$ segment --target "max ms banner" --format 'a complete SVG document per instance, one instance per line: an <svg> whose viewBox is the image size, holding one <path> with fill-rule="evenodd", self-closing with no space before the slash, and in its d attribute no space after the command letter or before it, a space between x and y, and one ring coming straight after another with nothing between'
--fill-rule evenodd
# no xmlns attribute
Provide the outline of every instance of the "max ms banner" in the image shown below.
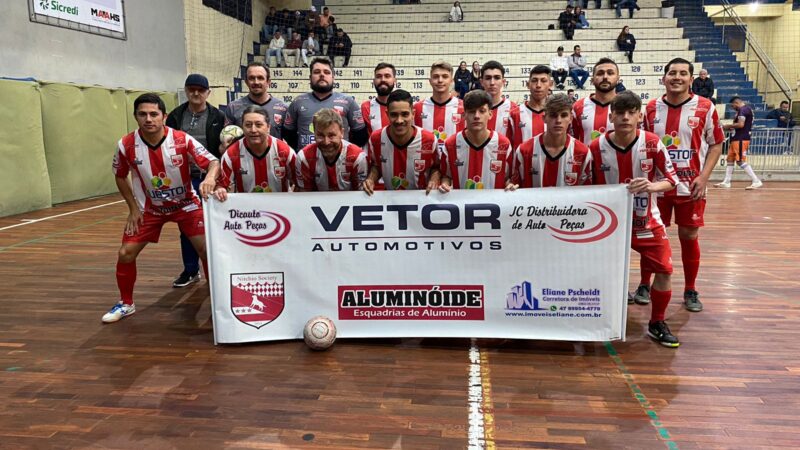
<svg viewBox="0 0 800 450"><path fill-rule="evenodd" d="M625 330L631 201L624 185L611 186L533 189L504 192L500 190L455 191L445 194L416 191L377 192L371 198L363 192L232 194L225 203L211 199L205 204L215 342L228 343L302 338L303 325L311 316L324 315L335 321L339 337L468 337L595 341L623 339Z"/></svg>

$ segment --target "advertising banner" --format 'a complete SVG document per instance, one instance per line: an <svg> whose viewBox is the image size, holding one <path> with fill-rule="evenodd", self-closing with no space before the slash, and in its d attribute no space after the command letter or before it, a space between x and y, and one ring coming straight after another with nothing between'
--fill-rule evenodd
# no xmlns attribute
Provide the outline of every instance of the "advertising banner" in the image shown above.
<svg viewBox="0 0 800 450"><path fill-rule="evenodd" d="M33 0L34 13L38 14L114 31L122 33L125 31L123 9L121 0Z"/></svg>
<svg viewBox="0 0 800 450"><path fill-rule="evenodd" d="M231 194L225 203L212 199L205 203L205 222L210 264L214 333L217 344L301 338L305 321L320 314L335 321L339 337L467 337L597 341L623 339L625 331L628 262L632 200L624 185L611 186L533 189L504 192L500 190L461 190L445 194L416 191L377 192L371 198L362 192Z"/></svg>

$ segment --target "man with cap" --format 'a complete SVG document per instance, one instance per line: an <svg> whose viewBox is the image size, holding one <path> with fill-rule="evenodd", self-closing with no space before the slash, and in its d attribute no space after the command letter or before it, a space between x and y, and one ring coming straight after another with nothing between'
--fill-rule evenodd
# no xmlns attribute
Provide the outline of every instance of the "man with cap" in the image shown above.
<svg viewBox="0 0 800 450"><path fill-rule="evenodd" d="M219 159L220 156L219 148L220 144L219 136L225 124L225 116L221 111L207 102L210 92L209 80L203 75L199 74L190 74L185 81L185 93L188 101L180 105L169 113L166 122L167 127L183 131L197 140L210 152ZM182 272L173 282L173 287L183 287L200 280L199 257L189 239L181 233L181 249L184 268ZM192 185L199 196L199 186L205 175L196 165L192 164L190 169Z"/></svg>

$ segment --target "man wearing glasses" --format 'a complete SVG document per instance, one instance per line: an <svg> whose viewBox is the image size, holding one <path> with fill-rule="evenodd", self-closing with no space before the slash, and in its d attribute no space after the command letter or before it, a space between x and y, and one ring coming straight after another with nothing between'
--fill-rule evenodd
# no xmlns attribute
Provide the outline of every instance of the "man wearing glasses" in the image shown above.
<svg viewBox="0 0 800 450"><path fill-rule="evenodd" d="M190 74L185 81L185 91L188 101L171 111L166 120L166 126L175 129L183 131L197 140L211 153L216 157L220 157L219 148L220 144L219 135L225 124L225 116L221 111L207 102L210 92L208 79L202 74ZM173 282L173 287L184 287L200 280L199 257L189 239L181 232L181 248L184 270ZM199 194L199 186L205 175L195 164L190 164L191 182L195 192Z"/></svg>

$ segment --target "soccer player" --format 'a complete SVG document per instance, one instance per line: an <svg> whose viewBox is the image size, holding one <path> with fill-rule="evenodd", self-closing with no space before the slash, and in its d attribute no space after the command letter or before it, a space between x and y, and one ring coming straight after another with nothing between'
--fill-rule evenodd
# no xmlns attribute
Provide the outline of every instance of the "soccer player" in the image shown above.
<svg viewBox="0 0 800 450"><path fill-rule="evenodd" d="M532 68L527 85L529 90L529 97L524 106L519 108L520 112L519 116L518 129L515 133L516 145L518 145L545 131L545 105L549 92L553 85L550 68L544 65L538 65Z"/></svg>
<svg viewBox="0 0 800 450"><path fill-rule="evenodd" d="M191 187L190 164L194 163L207 172L207 176L199 185L200 194L205 198L214 190L219 164L218 160L196 140L186 133L165 126L166 106L157 94L147 93L139 96L134 102L134 115L139 128L120 139L113 161L113 168L116 184L129 209L128 215L116 266L116 277L121 299L101 318L104 323L115 322L134 313L133 291L136 278L136 258L148 242L158 242L163 225L168 222L176 222L181 232L187 236L202 260L207 272L203 217L200 200ZM133 182L127 181L130 173Z"/></svg>
<svg viewBox="0 0 800 450"><path fill-rule="evenodd" d="M387 112L387 99L390 93L394 90L396 82L396 72L395 68L392 64L381 62L375 67L374 72L373 85L376 91L376 97L361 104L361 114L364 119L367 130L370 136L375 130L379 130L389 124Z"/></svg>
<svg viewBox="0 0 800 450"><path fill-rule="evenodd" d="M248 95L230 102L226 110L226 125L234 124L242 128L242 112L249 106L259 106L269 114L271 135L281 140L281 127L286 116L288 108L285 103L269 94L268 90L270 83L270 70L263 62L252 62L247 65L245 83L248 88Z"/></svg>
<svg viewBox="0 0 800 450"><path fill-rule="evenodd" d="M516 129L516 125L519 121L519 108L513 101L506 99L503 94L503 90L506 84L505 76L505 70L502 64L496 61L488 61L481 68L481 84L484 90L489 93L492 99L492 115L488 125L489 130L496 131L500 134L505 136L513 143Z"/></svg>
<svg viewBox="0 0 800 450"><path fill-rule="evenodd" d="M258 106L250 106L244 110L242 117L245 135L230 146L222 157L218 186L214 194L220 201L225 201L229 190L236 192L291 192L294 188L294 168L296 152L283 141L270 136L270 129L268 113Z"/></svg>
<svg viewBox="0 0 800 450"><path fill-rule="evenodd" d="M312 92L299 95L290 105L283 125L282 137L293 148L303 148L313 143L316 135L313 125L313 118L315 113L323 109L331 109L339 113L346 120L342 121L344 135L355 145L362 146L367 143L369 136L360 108L356 103L352 96L337 92L333 92L334 84L334 72L333 65L330 59L323 57L316 57L311 60L310 73L310 83Z"/></svg>
<svg viewBox="0 0 800 450"><path fill-rule="evenodd" d="M614 129L605 133L591 143L593 183L598 185L623 183L628 185L628 189L634 196L633 221L631 247L641 255L643 268L656 274L651 291L652 305L650 321L648 327L648 335L662 345L673 348L680 346L678 338L672 334L665 321L665 313L671 297L671 247L655 201L655 193L673 190L678 181L667 151L657 135L639 129L642 113L641 99L634 93L622 92L611 101L611 117Z"/></svg>
<svg viewBox="0 0 800 450"><path fill-rule="evenodd" d="M342 116L335 110L325 108L314 114L312 123L315 135L315 142L308 145L298 152L295 168L298 191L356 191L360 189L368 174L368 158L366 153L359 147L343 139L344 127Z"/></svg>
<svg viewBox="0 0 800 450"><path fill-rule="evenodd" d="M549 98L544 109L545 131L524 142L513 152L508 165L510 172L506 190L514 190L518 188L569 186L583 185L591 182L590 172L591 156L588 149L584 144L568 135L568 131L572 117L572 103L565 94L556 94Z"/></svg>
<svg viewBox="0 0 800 450"><path fill-rule="evenodd" d="M438 187L440 175L438 168L438 141L432 132L423 129L414 125L413 97L406 90L397 90L388 95L388 105L389 125L372 133L368 147L371 167L363 188L367 194L372 195L378 179L385 177L387 190L425 189L427 193Z"/></svg>
<svg viewBox="0 0 800 450"><path fill-rule="evenodd" d="M572 136L588 145L595 139L604 133L613 129L613 125L609 118L609 103L617 96L616 89L619 79L619 70L617 65L611 58L600 58L593 68L592 77L592 83L595 87L595 92L588 97L582 98L576 101L573 106Z"/></svg>
<svg viewBox="0 0 800 450"><path fill-rule="evenodd" d="M506 180L506 166L508 157L512 150L511 143L507 137L496 131L490 130L488 126L493 114L491 95L483 90L475 90L467 93L464 100L466 126L465 130L449 137L440 156L440 166L443 173L439 190L444 193L448 192L452 189L504 189Z"/></svg>
<svg viewBox="0 0 800 450"><path fill-rule="evenodd" d="M440 148L449 137L464 129L463 110L462 100L451 95L451 86L453 82L453 66L445 61L440 60L433 63L430 70L429 80L432 90L432 96L423 100L416 102L414 106L414 121L416 126L433 133L438 140Z"/></svg>
<svg viewBox="0 0 800 450"><path fill-rule="evenodd" d="M744 189L750 190L760 188L763 184L753 171L752 167L748 164L746 155L749 147L751 132L753 121L753 113L751 108L738 96L734 96L729 102L737 113L734 123L723 126L724 130L734 130L734 134L731 140L729 150L726 158L727 164L725 179L720 183L718 183L714 186L722 188L730 188L730 183L734 169L734 163L744 170L751 179L751 184Z"/></svg>
<svg viewBox="0 0 800 450"><path fill-rule="evenodd" d="M707 182L720 156L724 137L714 105L709 99L692 94L693 65L685 59L675 58L666 65L663 81L666 91L665 95L648 103L644 120L644 129L658 135L667 148L676 171L678 182L677 188L658 197L658 206L666 226L670 225L673 210L680 242L685 284L683 299L685 308L692 313L703 310L695 284L700 263L699 228L704 225L703 217L706 204L706 188ZM635 301L645 303L650 274L642 269L642 277Z"/></svg>

